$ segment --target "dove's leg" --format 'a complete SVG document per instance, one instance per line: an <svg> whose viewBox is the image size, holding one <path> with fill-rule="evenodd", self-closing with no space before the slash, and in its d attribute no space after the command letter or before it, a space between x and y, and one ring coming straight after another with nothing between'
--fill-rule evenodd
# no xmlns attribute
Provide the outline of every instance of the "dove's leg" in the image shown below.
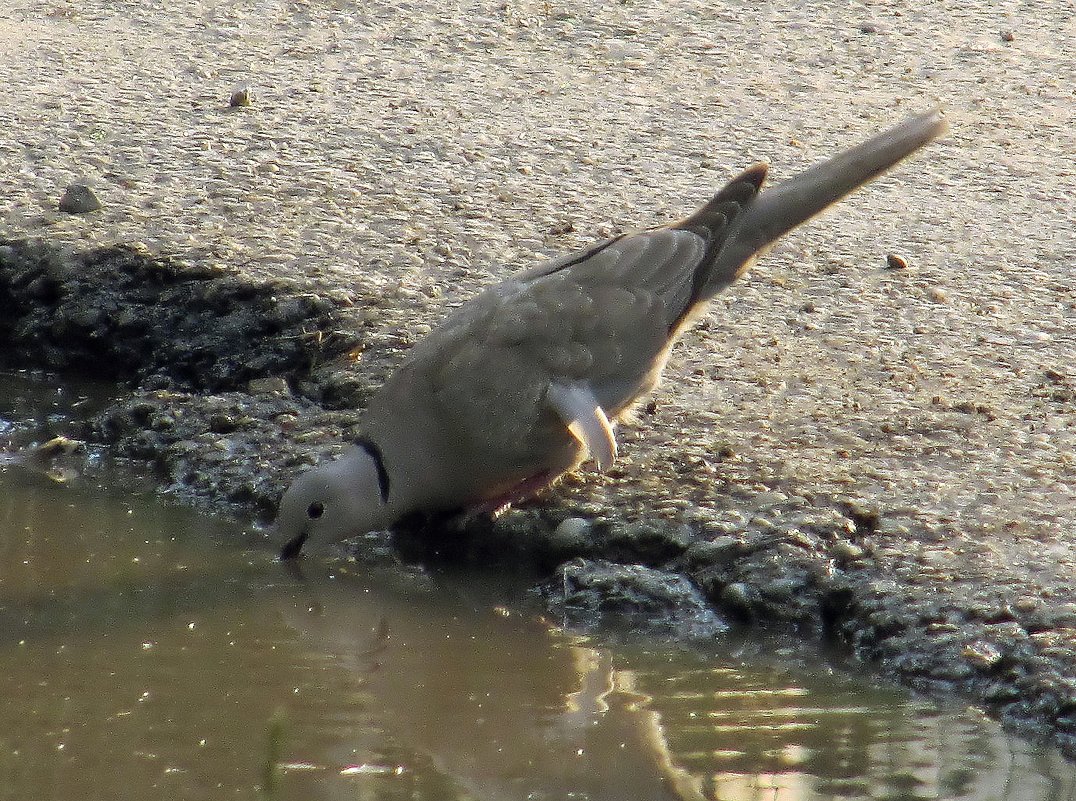
<svg viewBox="0 0 1076 801"><path fill-rule="evenodd" d="M560 473L558 471L548 470L527 478L495 496L466 507L435 512L419 511L406 516L392 525L391 529L393 533L405 538L421 539L424 532L443 529L482 515L497 516L514 505L533 498L552 483Z"/></svg>
<svg viewBox="0 0 1076 801"><path fill-rule="evenodd" d="M522 481L503 493L488 499L468 508L465 514L470 515L491 514L495 516L512 506L532 498L551 484L558 474L553 471L544 471Z"/></svg>
<svg viewBox="0 0 1076 801"><path fill-rule="evenodd" d="M617 455L617 447L611 423L589 386L582 382L569 384L551 384L547 392L547 398L554 409L565 423L570 433L583 445L595 460L599 469L603 471L613 464Z"/></svg>

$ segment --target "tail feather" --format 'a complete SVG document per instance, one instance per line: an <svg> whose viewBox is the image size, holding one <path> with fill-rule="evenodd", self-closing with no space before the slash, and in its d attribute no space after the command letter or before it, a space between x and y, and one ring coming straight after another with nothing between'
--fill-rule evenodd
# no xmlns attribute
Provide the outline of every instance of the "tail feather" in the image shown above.
<svg viewBox="0 0 1076 801"><path fill-rule="evenodd" d="M949 125L939 109L912 117L865 142L764 191L759 191L766 172L765 164L755 165L736 178L699 211L674 227L695 231L708 240L707 256L699 266L693 280L692 305L708 299L727 286L748 269L754 258L785 234L864 184L888 170L899 162L946 132Z"/></svg>
<svg viewBox="0 0 1076 801"><path fill-rule="evenodd" d="M718 291L707 292L707 285L711 278L714 261L724 246L735 220L756 198L765 180L769 166L758 162L730 181L709 201L689 217L671 226L672 228L690 231L700 236L707 242L705 255L693 273L689 299L679 317L686 315L702 300Z"/></svg>

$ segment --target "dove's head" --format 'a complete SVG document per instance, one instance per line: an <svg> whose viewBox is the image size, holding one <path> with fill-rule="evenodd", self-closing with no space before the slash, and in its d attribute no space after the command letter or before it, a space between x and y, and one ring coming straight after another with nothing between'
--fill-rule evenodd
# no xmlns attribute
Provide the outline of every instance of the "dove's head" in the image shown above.
<svg viewBox="0 0 1076 801"><path fill-rule="evenodd" d="M286 560L296 557L308 541L317 548L387 526L393 522L388 506L389 481L379 450L371 443L361 440L356 446L336 460L317 467L299 476L284 493L273 529L274 540L281 545L280 558Z"/></svg>

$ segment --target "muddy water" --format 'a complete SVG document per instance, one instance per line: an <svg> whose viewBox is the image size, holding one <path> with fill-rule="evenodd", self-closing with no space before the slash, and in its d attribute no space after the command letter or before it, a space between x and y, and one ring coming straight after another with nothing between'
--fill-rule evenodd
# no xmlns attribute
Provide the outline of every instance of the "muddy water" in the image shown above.
<svg viewBox="0 0 1076 801"><path fill-rule="evenodd" d="M0 482L0 800L93 798L664 799L978 798L1065 799L1076 797L1073 769L1053 753L1008 736L973 711L942 707L854 678L830 662L805 660L794 645L755 633L693 648L619 638L616 645L566 634L541 617L508 581L485 574L441 575L307 561L299 574L277 564L256 531L163 505L135 486L77 478L60 483L38 462L5 458ZM55 422L73 399L18 394L10 407ZM0 427L0 440L25 441L31 431L10 421Z"/></svg>

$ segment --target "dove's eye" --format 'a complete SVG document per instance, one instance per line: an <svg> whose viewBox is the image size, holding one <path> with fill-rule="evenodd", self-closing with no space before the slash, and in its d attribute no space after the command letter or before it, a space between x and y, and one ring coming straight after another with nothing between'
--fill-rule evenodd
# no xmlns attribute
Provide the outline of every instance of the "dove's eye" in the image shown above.
<svg viewBox="0 0 1076 801"><path fill-rule="evenodd" d="M308 517L315 520L320 518L324 513L324 505L320 502L312 502L307 510Z"/></svg>

